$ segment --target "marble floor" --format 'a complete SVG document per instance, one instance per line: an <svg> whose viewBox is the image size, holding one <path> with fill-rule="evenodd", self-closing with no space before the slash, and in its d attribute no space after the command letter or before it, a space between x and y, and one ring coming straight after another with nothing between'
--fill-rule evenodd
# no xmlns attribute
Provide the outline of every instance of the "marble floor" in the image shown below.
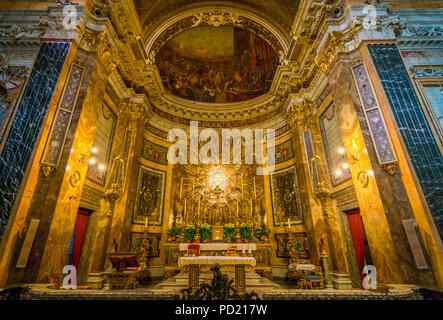
<svg viewBox="0 0 443 320"><path fill-rule="evenodd" d="M413 285L387 285L388 290L379 291L375 290L351 289L342 290L330 289L306 290L292 289L287 283L276 281L274 287L255 288L254 290L262 300L423 300L428 298L435 299L443 299L443 294L440 292L435 292L430 296L423 296L421 289ZM133 299L144 300L172 300L177 293L176 291L169 288L161 288L162 281L154 281L142 288L131 290L111 290L107 289L93 290L70 290L62 289L58 290L52 289L50 284L30 284L22 287L22 291L18 296L19 299L44 300L60 299L89 300L96 300L120 299L129 300Z"/></svg>

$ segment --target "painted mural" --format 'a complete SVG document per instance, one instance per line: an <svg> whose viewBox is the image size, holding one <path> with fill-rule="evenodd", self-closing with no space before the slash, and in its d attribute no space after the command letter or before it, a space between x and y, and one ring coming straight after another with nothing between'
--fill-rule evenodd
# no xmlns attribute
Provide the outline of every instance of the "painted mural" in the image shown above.
<svg viewBox="0 0 443 320"><path fill-rule="evenodd" d="M258 35L249 31L231 26L216 27L212 26L201 26L183 32L175 36L162 47L156 56L156 62L166 90L176 95L190 100L214 103L235 102L248 100L266 93L269 89L276 69L278 65L278 56L273 48L262 38Z"/></svg>
<svg viewBox="0 0 443 320"><path fill-rule="evenodd" d="M293 158L294 156L294 152L293 148L292 139L290 139L280 144L275 147L275 164L278 164L284 162Z"/></svg>
<svg viewBox="0 0 443 320"><path fill-rule="evenodd" d="M138 190L136 197L136 204L132 221L135 224L145 224L146 218L148 219L148 225L162 225L162 216L163 212L166 172L144 166L140 166L139 178L137 190Z"/></svg>
<svg viewBox="0 0 443 320"><path fill-rule="evenodd" d="M297 253L299 259L309 259L309 253L307 243L306 232L298 232L294 234L294 247ZM289 254L287 250L288 234L284 233L275 233L275 238L277 246L276 254L278 258L288 258Z"/></svg>
<svg viewBox="0 0 443 320"><path fill-rule="evenodd" d="M301 209L300 195L297 178L295 165L275 172L270 177L271 190L274 226L288 225L288 218L291 223L298 224L303 223L303 215Z"/></svg>
<svg viewBox="0 0 443 320"><path fill-rule="evenodd" d="M167 165L167 156L168 148L164 147L158 145L153 143L146 139L144 139L143 142L142 156L143 158L158 164Z"/></svg>

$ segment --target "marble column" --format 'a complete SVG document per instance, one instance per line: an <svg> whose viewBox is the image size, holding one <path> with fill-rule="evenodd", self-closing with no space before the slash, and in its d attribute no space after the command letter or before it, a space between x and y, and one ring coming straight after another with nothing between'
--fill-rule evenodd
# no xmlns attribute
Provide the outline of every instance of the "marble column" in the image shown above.
<svg viewBox="0 0 443 320"><path fill-rule="evenodd" d="M331 89L332 98L336 107L346 151L349 160L351 172L369 245L372 258L377 269L378 283L432 283L433 279L422 273L420 277L414 265L407 238L400 220L413 215L399 174L395 175L378 165L377 155L363 111L362 106L354 80L351 67L360 61L358 55L351 56L342 55L329 74L329 85Z"/></svg>

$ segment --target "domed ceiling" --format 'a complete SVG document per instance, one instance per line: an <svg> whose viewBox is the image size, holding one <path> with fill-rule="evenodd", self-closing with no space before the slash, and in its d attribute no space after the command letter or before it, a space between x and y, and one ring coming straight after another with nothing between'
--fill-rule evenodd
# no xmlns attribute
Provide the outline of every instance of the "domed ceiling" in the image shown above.
<svg viewBox="0 0 443 320"><path fill-rule="evenodd" d="M209 103L217 103L236 102L249 100L268 92L278 65L278 55L270 44L259 35L247 30L231 26L200 26L179 33L166 42L156 55L156 63L165 88L168 92L185 99Z"/></svg>

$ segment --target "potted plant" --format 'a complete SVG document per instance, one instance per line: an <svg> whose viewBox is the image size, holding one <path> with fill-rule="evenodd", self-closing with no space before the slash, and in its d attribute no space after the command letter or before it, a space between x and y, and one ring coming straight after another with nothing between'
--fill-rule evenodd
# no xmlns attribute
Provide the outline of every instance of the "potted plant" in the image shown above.
<svg viewBox="0 0 443 320"><path fill-rule="evenodd" d="M211 234L212 226L206 223L203 223L200 227L201 238L202 242L206 243L211 237Z"/></svg>
<svg viewBox="0 0 443 320"><path fill-rule="evenodd" d="M202 235L198 234L194 237L194 242L196 243L200 243L201 236Z"/></svg>
<svg viewBox="0 0 443 320"><path fill-rule="evenodd" d="M185 241L189 243L190 242L193 240L196 234L196 229L194 225L187 225L185 228L183 237Z"/></svg>
<svg viewBox="0 0 443 320"><path fill-rule="evenodd" d="M256 230L255 235L255 236L260 239L258 240L265 241L268 236L270 235L271 231L269 228L261 228Z"/></svg>
<svg viewBox="0 0 443 320"><path fill-rule="evenodd" d="M241 235L239 234L237 234L233 237L235 238L235 242L237 243L241 243L242 242Z"/></svg>
<svg viewBox="0 0 443 320"><path fill-rule="evenodd" d="M251 230L249 225L245 223L242 223L240 226L240 233L242 238L245 242L249 242L249 241L251 238Z"/></svg>
<svg viewBox="0 0 443 320"><path fill-rule="evenodd" d="M172 226L171 228L167 230L167 235L169 236L170 240L171 241L175 241L177 238L181 233L181 229L177 226Z"/></svg>
<svg viewBox="0 0 443 320"><path fill-rule="evenodd" d="M234 238L235 228L234 224L230 223L224 225L224 238L225 238L227 242L231 242Z"/></svg>

